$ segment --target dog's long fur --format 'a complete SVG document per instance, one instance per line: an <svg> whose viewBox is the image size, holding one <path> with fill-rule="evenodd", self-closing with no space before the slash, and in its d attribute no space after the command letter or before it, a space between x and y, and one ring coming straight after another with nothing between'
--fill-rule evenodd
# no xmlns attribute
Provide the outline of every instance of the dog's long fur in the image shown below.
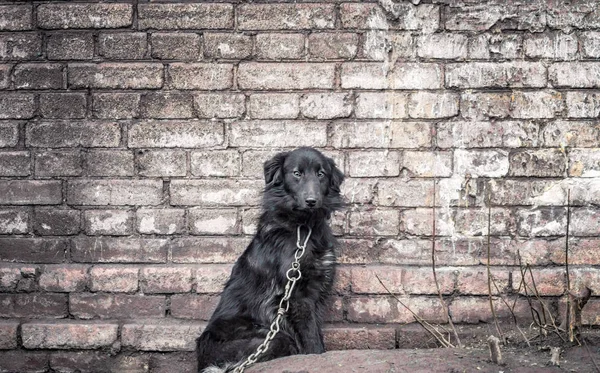
<svg viewBox="0 0 600 373"><path fill-rule="evenodd" d="M284 292L287 271L290 267L296 250L297 226L302 224L302 239L308 232L307 225L313 229L305 253L300 261L302 276L294 289L288 313L282 322L281 329L259 361L295 354L323 353L324 347L321 326L327 298L331 290L335 274L335 259L334 248L336 241L327 221L333 211L340 209L343 205L339 189L345 177L332 161L313 148L300 148L290 152L280 153L263 165L266 184L263 196L263 209L254 238L235 264L230 277L221 295L220 301L205 330L197 341L198 372L225 372L246 359L263 342L276 315L278 304Z"/></svg>

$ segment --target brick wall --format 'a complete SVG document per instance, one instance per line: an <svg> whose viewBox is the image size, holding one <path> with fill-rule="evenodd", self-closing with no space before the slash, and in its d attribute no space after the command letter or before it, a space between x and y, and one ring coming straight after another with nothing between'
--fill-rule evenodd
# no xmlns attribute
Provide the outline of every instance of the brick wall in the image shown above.
<svg viewBox="0 0 600 373"><path fill-rule="evenodd" d="M491 319L487 298L486 247L488 198L491 205L491 265L500 293L518 301L517 314L525 320L529 313L521 293L517 253L532 266L539 290L555 310L566 287L564 272L568 190L571 194L570 241L571 284L577 289L587 286L600 295L600 124L600 5L594 0L582 0L570 5L556 1L467 1L459 0L376 2L325 1L303 2L136 2L3 2L0 6L0 350L0 371L101 371L193 371L193 342L213 310L232 263L244 249L255 228L262 186L262 162L278 151L302 145L315 146L336 159L347 176L343 190L350 206L332 221L341 242L339 274L326 329L327 348L389 348L410 346L411 315L379 285L375 273L413 310L432 322L446 322L432 279L431 256L434 189L438 277L455 323L470 324ZM584 314L584 324L600 325L600 298L592 298ZM498 300L498 315L508 315Z"/></svg>

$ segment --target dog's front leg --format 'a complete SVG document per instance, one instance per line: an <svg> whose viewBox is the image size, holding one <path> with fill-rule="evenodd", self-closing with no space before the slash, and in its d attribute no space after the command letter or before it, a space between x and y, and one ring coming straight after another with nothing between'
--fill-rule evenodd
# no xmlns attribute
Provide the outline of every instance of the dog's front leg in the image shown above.
<svg viewBox="0 0 600 373"><path fill-rule="evenodd" d="M295 311L290 318L294 325L303 353L308 354L319 354L325 352L323 337L321 329L320 312L317 311L315 305L308 302L299 302L292 306Z"/></svg>

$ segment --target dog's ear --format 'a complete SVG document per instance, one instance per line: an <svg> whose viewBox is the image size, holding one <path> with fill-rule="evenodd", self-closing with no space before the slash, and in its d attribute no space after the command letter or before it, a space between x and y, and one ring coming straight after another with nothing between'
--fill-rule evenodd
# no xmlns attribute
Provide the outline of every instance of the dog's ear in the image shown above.
<svg viewBox="0 0 600 373"><path fill-rule="evenodd" d="M277 154L271 159L264 163L264 173L265 181L266 185L277 185L283 182L283 166L285 159L288 154L287 152L283 152Z"/></svg>
<svg viewBox="0 0 600 373"><path fill-rule="evenodd" d="M332 190L339 193L340 191L341 184L343 183L344 178L344 174L340 171L336 165L334 160L330 158L327 158L327 162L328 162L331 168L330 186Z"/></svg>

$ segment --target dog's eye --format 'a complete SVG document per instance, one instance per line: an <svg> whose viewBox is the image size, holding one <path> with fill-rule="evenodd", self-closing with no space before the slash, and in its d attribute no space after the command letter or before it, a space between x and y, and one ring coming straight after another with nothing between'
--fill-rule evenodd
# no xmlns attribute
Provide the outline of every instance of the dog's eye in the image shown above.
<svg viewBox="0 0 600 373"><path fill-rule="evenodd" d="M317 174L317 176L321 179L325 177L326 175L324 171L319 171Z"/></svg>
<svg viewBox="0 0 600 373"><path fill-rule="evenodd" d="M293 171L293 175L297 178L300 178L302 176L301 172L300 172L296 170L297 171Z"/></svg>

